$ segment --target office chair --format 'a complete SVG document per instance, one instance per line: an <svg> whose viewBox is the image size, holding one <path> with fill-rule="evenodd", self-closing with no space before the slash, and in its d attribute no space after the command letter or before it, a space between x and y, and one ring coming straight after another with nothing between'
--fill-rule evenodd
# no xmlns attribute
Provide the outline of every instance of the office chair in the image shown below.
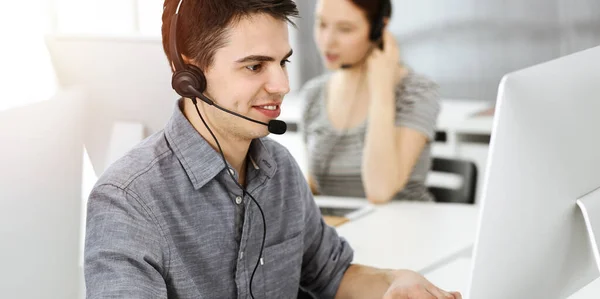
<svg viewBox="0 0 600 299"><path fill-rule="evenodd" d="M429 186L428 189L435 198L435 202L475 204L475 202L477 179L477 168L474 162L464 160L444 158L436 157L438 158L433 158L431 171L455 174L461 176L463 180L462 185L459 189L454 189L435 186Z"/></svg>

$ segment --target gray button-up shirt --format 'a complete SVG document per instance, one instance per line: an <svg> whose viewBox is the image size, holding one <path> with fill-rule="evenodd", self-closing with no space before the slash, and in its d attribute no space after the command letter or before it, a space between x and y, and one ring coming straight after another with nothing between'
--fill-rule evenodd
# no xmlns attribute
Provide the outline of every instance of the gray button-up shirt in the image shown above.
<svg viewBox="0 0 600 299"><path fill-rule="evenodd" d="M251 275L258 257L263 233L263 222L257 206L232 180L219 154L201 137L180 111L181 99L164 130L153 135L112 165L100 178L89 197L85 246L85 278L88 298L250 298L249 285ZM252 141L248 154L247 191L253 195L264 211L267 232L262 264L257 270L251 287L255 298L295 298L300 286L320 298L333 298L345 271L351 263L353 252L345 240L337 235L335 230L325 224L296 162L285 148L269 138L263 138Z"/></svg>

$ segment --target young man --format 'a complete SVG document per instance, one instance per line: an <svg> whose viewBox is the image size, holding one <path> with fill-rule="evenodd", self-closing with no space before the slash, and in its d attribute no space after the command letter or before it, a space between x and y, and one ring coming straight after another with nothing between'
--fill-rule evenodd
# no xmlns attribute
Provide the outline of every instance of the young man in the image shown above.
<svg viewBox="0 0 600 299"><path fill-rule="evenodd" d="M461 298L438 289L415 272L378 269L352 264L352 248L330 227L325 225L299 167L285 148L264 136L269 133L266 126L240 118L199 100L184 97L177 102L172 116L164 130L150 137L109 168L96 185L89 198L85 252L87 298L294 298L300 290L322 298ZM266 123L278 116L283 97L289 90L286 62L292 51L288 42L287 18L298 15L293 0L183 0L166 0L163 16L163 42L167 56L178 71L176 55L180 54L184 62L198 67L206 77L207 85L204 95L222 107L246 117ZM169 45L171 20L179 8L176 35L178 53Z"/></svg>

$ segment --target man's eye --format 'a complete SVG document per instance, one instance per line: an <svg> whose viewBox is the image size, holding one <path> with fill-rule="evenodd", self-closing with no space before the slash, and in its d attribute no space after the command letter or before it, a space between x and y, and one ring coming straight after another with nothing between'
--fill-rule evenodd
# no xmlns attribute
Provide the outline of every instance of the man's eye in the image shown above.
<svg viewBox="0 0 600 299"><path fill-rule="evenodd" d="M290 61L286 59L287 60L283 60L281 63L281 66L284 67L286 67L289 62L290 64Z"/></svg>
<svg viewBox="0 0 600 299"><path fill-rule="evenodd" d="M251 71L256 72L260 71L261 67L261 64L254 64L256 65L252 65L245 67Z"/></svg>

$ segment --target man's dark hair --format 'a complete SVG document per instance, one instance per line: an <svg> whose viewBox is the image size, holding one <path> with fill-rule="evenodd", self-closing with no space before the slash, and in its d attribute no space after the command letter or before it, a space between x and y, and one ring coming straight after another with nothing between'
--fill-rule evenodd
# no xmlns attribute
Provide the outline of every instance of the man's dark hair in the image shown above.
<svg viewBox="0 0 600 299"><path fill-rule="evenodd" d="M226 30L230 25L254 14L267 14L279 20L286 21L294 25L290 17L298 17L298 10L293 0L184 0L179 11L179 15L177 27L177 46L181 54L192 60L197 67L204 70L212 64L216 50L224 46ZM162 38L163 48L171 66L173 58L169 48L170 24L180 0L165 0L163 8L162 23Z"/></svg>

